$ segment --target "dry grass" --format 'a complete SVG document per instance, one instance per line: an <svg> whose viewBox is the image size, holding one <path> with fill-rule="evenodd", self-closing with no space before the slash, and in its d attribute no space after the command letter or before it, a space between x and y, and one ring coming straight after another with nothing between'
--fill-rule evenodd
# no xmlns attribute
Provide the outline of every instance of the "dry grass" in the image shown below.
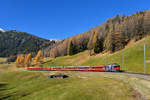
<svg viewBox="0 0 150 100"><path fill-rule="evenodd" d="M127 48L131 46L135 43L135 42L134 38L133 40L128 41L130 42L124 47Z"/></svg>
<svg viewBox="0 0 150 100"><path fill-rule="evenodd" d="M83 63L89 59L89 57L87 53L85 53L81 56L79 56L73 59L68 59L63 63L66 65L70 65L68 64L73 65L81 65L79 64ZM87 52L89 51L84 51Z"/></svg>
<svg viewBox="0 0 150 100"><path fill-rule="evenodd" d="M0 58L0 62L5 62L7 58Z"/></svg>

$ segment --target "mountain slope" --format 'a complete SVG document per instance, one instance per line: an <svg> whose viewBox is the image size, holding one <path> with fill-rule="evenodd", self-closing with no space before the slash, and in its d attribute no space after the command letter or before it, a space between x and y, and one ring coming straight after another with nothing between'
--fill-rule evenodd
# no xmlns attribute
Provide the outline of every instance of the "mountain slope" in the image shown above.
<svg viewBox="0 0 150 100"><path fill-rule="evenodd" d="M93 39L95 42L94 36L92 35L97 34L98 38L98 43L101 44L101 51L99 52L108 52L106 51L114 52L123 49L129 42L131 40L137 41L141 39L147 35L150 34L150 10L146 10L148 11L138 12L129 16L120 15L113 18L106 20L108 21L104 23L91 29L90 30L76 36L71 37L66 39L60 43L55 46L55 47L51 49L51 57L56 57L69 55L70 42L71 43L72 43L74 47L75 51L74 54L81 52L85 50L93 48L95 44L93 43ZM96 41L95 43L97 43Z"/></svg>
<svg viewBox="0 0 150 100"><path fill-rule="evenodd" d="M126 71L133 72L144 73L144 42L146 45L146 73L150 73L150 43L150 37L147 37L141 40L136 42L129 46L124 49L114 53L102 53L95 55L91 56L91 59L89 56L89 51L82 52L75 55L71 56L58 57L54 59L51 59L43 64L43 66L81 66L79 65L88 66L93 66L100 65L111 64L116 63L121 65L121 69L125 70ZM122 55L124 55L124 65L122 62Z"/></svg>
<svg viewBox="0 0 150 100"><path fill-rule="evenodd" d="M49 46L52 46L54 43L54 41L51 42L48 40L37 37L24 32L14 31L6 31L4 32L0 31L0 57L7 57L13 55L13 56L21 53L36 52L41 49L43 49Z"/></svg>

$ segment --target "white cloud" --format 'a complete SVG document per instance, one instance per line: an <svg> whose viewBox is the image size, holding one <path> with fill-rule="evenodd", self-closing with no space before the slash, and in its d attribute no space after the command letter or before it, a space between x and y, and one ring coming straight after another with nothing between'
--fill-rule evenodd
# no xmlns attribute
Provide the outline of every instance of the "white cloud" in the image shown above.
<svg viewBox="0 0 150 100"><path fill-rule="evenodd" d="M0 30L0 31L5 32L1 27Z"/></svg>

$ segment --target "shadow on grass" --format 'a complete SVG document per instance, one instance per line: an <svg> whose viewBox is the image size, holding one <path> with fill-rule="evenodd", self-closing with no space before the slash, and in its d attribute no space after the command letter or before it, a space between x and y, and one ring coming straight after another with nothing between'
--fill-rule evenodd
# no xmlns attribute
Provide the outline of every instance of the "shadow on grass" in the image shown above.
<svg viewBox="0 0 150 100"><path fill-rule="evenodd" d="M15 88L10 88L6 87L8 86L8 84L0 83L0 100L11 99L17 99L31 94L29 93L20 93L19 91L15 91L9 92L13 89Z"/></svg>
<svg viewBox="0 0 150 100"><path fill-rule="evenodd" d="M0 91L7 90L5 88L7 85L8 84L0 83Z"/></svg>
<svg viewBox="0 0 150 100"><path fill-rule="evenodd" d="M2 100L8 98L10 96L4 96L4 93L3 92L7 90L6 86L9 84L0 83L0 100Z"/></svg>

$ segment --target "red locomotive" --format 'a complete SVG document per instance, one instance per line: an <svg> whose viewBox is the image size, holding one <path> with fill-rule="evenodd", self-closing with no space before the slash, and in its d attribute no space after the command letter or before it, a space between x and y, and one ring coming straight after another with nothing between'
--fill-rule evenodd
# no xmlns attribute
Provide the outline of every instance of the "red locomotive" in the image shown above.
<svg viewBox="0 0 150 100"><path fill-rule="evenodd" d="M116 64L111 64L113 65L101 66L90 66L92 67L88 66L84 66L72 67L73 66L69 67L42 67L36 68L34 67L30 68L32 67L28 68L27 69L27 70L32 71L104 71L108 72L111 71L115 72L116 71L120 71L120 65Z"/></svg>

